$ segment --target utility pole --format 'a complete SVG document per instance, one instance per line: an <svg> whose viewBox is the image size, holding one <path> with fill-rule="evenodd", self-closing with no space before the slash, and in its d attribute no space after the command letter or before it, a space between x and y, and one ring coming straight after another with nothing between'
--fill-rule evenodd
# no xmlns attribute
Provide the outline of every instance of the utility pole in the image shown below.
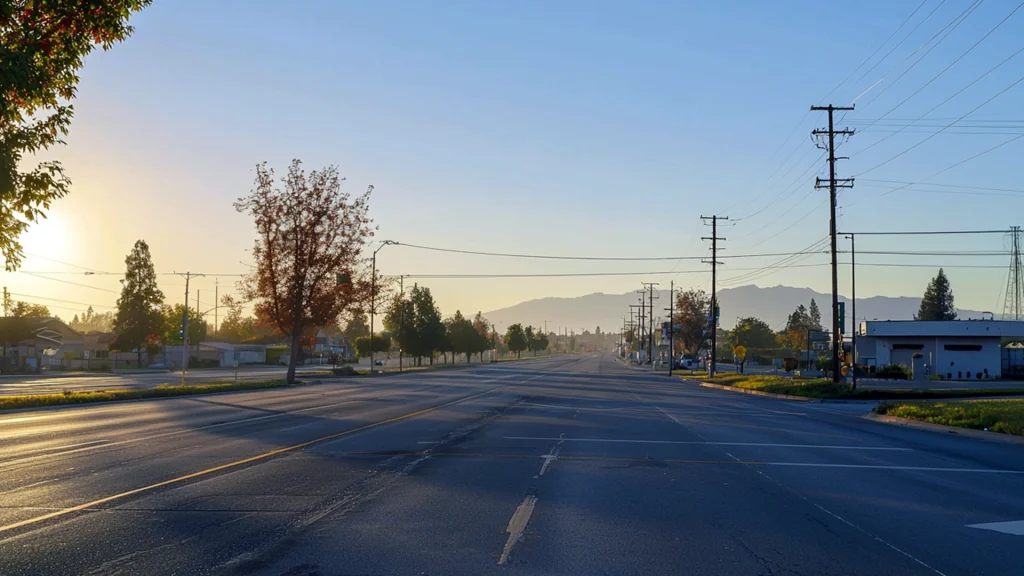
<svg viewBox="0 0 1024 576"><path fill-rule="evenodd" d="M856 344L859 327L857 323L856 308L856 294L855 289L856 285L855 278L855 235L851 233L847 237L851 242L851 302L853 326L851 352L852 359L851 364L851 375L852 381L851 390L855 392L857 383L856 376L857 350Z"/></svg>
<svg viewBox="0 0 1024 576"><path fill-rule="evenodd" d="M830 229L831 251L832 295L832 362L833 382L838 383L840 379L840 371L841 335L839 323L838 286L836 234L837 229L836 216L837 188L853 188L854 178L837 179L835 167L837 160L847 158L835 156L835 135L848 136L854 135L854 131L849 129L835 130L834 123L834 111L852 111L854 107L837 107L830 104L826 106L811 106L810 111L828 111L828 130L816 129L812 131L812 136L827 136L827 147L823 144L818 144L819 148L826 148L828 153L829 179L824 183L820 177L816 178L815 189L829 188L830 197Z"/></svg>
<svg viewBox="0 0 1024 576"><path fill-rule="evenodd" d="M185 290L185 298L182 325L182 334L183 342L181 376L181 385L185 384L188 361L188 314L189 284L191 277L195 276L200 277L204 275L198 274L193 274L189 272L183 273L175 273L184 277L186 281Z"/></svg>
<svg viewBox="0 0 1024 576"><path fill-rule="evenodd" d="M399 372L401 373L403 369L403 349L401 344L402 338L402 332L404 325L404 275L400 275L400 295L399 293L400 300L399 304L400 313L398 333L399 347Z"/></svg>
<svg viewBox="0 0 1024 576"><path fill-rule="evenodd" d="M674 361L674 280L670 282L670 306L666 309L669 313L668 320L669 356L669 367L668 376L672 376Z"/></svg>
<svg viewBox="0 0 1024 576"><path fill-rule="evenodd" d="M702 237L702 240L711 240L712 244L712 257L710 261L702 260L703 263L710 263L712 267L712 286L711 309L709 316L710 320L711 342L711 348L709 370L709 376L714 376L716 365L718 313L717 292L717 265L721 263L717 260L718 240L726 240L726 238L717 236L717 222L720 220L728 220L728 217L714 215L707 217L701 215L701 220L705 222L711 220L712 232L712 237Z"/></svg>
<svg viewBox="0 0 1024 576"><path fill-rule="evenodd" d="M643 350L643 339L641 335L643 323L642 314L643 308L643 304L636 305L630 305L631 313L631 323L633 330L633 341L639 340L640 348L641 353ZM633 320L633 314L632 310L637 308L636 315L636 321Z"/></svg>
<svg viewBox="0 0 1024 576"><path fill-rule="evenodd" d="M219 299L219 278L215 278L215 296L214 309L215 319L214 334L217 334L218 330L218 321Z"/></svg>
<svg viewBox="0 0 1024 576"><path fill-rule="evenodd" d="M649 307L648 322L649 327L648 332L648 362L653 366L653 357L654 341L653 324L654 320L653 303L656 298L653 291L654 286L658 285L660 283L642 282L642 284L649 290L648 303Z"/></svg>

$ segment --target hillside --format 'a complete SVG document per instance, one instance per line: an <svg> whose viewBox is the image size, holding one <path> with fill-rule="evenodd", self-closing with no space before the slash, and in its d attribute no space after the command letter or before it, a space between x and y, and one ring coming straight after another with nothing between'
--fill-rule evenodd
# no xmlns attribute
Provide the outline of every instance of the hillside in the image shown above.
<svg viewBox="0 0 1024 576"><path fill-rule="evenodd" d="M615 332L621 329L624 315L629 315L629 304L638 304L639 295L632 292L624 294L608 294L598 293L572 298L546 298L527 301L502 309L486 312L485 316L502 330L510 324L517 322L542 327L546 320L549 331L554 331L560 326L580 331L584 329L592 331L599 326L603 332ZM774 329L778 330L784 327L788 315L800 304L807 306L812 298L816 301L823 315L823 323L828 326L831 321L830 296L807 288L779 286L764 288L748 285L720 290L719 295L723 327L730 328L735 325L737 318L755 316L765 321ZM861 320L911 320L920 306L920 297L875 297L859 298L857 302L857 317ZM662 309L668 307L668 291L656 291L655 316L668 315ZM981 317L981 311L959 309L959 316L964 319ZM852 315L847 303L848 324Z"/></svg>

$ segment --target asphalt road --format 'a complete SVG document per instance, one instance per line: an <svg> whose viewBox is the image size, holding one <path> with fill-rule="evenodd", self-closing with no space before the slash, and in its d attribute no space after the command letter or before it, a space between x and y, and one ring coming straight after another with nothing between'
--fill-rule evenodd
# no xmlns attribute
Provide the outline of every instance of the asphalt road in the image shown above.
<svg viewBox="0 0 1024 576"><path fill-rule="evenodd" d="M792 403L710 389L625 367L609 356L557 358L441 372L343 380L290 389L8 413L0 417L0 574L95 574L438 575L442 574L931 575L1014 575L1024 567L1024 524L970 526L1024 520L1024 447L889 426L859 418L868 405Z"/></svg>
<svg viewBox="0 0 1024 576"><path fill-rule="evenodd" d="M12 375L0 377L0 396L61 393L66 390L77 391L90 391L117 388L148 388L168 383L178 384L181 380L180 372L164 372L150 373L99 373L95 375L54 376L38 375ZM237 373L237 380L251 380L283 378L286 372L286 367L270 366L254 366L252 367L240 367ZM236 379L236 371L227 369L204 369L187 372L187 382L194 383L229 381ZM300 366L297 370L300 374L304 372L331 369L327 366Z"/></svg>

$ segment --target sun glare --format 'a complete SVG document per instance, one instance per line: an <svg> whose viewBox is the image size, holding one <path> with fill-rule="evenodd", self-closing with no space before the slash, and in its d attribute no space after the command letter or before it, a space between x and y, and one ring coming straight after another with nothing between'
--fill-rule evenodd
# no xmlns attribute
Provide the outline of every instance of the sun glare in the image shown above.
<svg viewBox="0 0 1024 576"><path fill-rule="evenodd" d="M59 215L52 214L48 217L30 225L28 231L22 238L22 243L24 247L24 251L29 258L33 255L56 259L64 259L68 256L69 248L68 242L69 238L68 225Z"/></svg>

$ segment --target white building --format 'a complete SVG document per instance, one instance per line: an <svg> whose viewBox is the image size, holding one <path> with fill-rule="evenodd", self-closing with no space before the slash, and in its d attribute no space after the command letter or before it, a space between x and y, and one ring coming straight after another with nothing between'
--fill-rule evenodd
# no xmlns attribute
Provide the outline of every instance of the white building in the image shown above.
<svg viewBox="0 0 1024 576"><path fill-rule="evenodd" d="M859 327L857 345L857 364L881 366L892 364L902 364L911 368L917 378L936 373L947 379L958 380L993 378L1001 378L1001 338L1006 337L1024 337L1024 321L964 320L958 321L864 321Z"/></svg>

